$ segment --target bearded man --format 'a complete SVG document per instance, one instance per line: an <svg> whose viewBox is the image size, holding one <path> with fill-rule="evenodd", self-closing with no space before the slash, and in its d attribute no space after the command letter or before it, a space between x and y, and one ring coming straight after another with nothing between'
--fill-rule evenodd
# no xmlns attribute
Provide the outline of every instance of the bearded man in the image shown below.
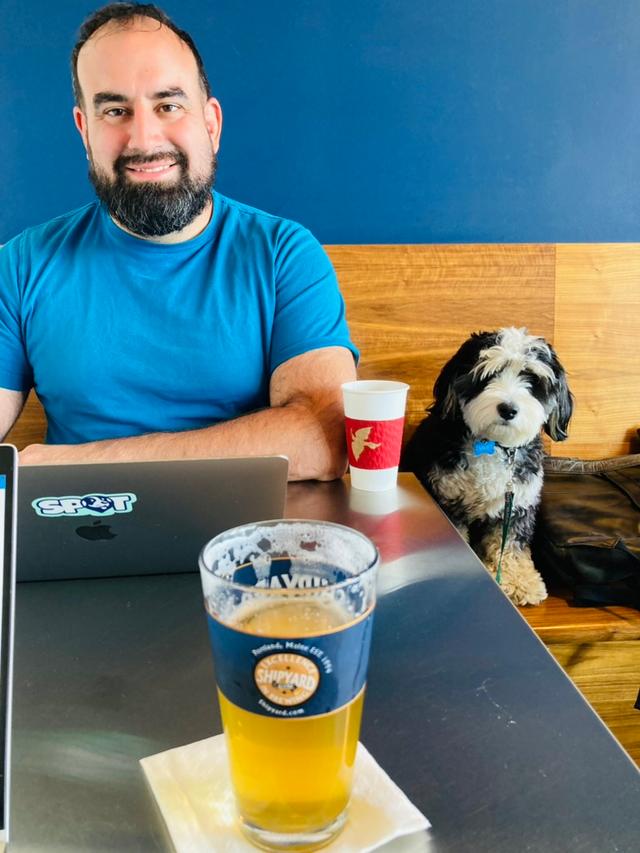
<svg viewBox="0 0 640 853"><path fill-rule="evenodd" d="M318 242L301 226L226 198L213 189L222 125L222 109L211 91L200 54L190 36L153 5L115 3L98 10L84 22L72 55L75 123L83 141L98 201L19 234L0 253L0 431L5 435L15 421L30 389L35 387L48 418L47 444L25 448L21 462L42 463L279 454L289 456L291 479L328 479L343 475L345 462L340 383L354 379L357 353L350 340L334 270Z"/></svg>

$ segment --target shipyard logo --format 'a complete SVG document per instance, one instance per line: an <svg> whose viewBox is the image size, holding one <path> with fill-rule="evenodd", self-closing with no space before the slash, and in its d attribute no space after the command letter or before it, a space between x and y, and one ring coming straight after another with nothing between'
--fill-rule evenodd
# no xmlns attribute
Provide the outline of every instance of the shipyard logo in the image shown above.
<svg viewBox="0 0 640 853"><path fill-rule="evenodd" d="M288 707L299 705L311 698L318 688L320 680L320 672L315 663L307 657L297 654L279 653L269 655L261 659L257 664L254 670L254 679L258 689L266 699L277 705Z"/></svg>
<svg viewBox="0 0 640 853"><path fill-rule="evenodd" d="M32 506L38 515L44 517L72 517L91 516L104 517L113 515L117 513L131 513L138 496L132 493L122 493L120 494L92 494L80 496L43 497L32 501Z"/></svg>

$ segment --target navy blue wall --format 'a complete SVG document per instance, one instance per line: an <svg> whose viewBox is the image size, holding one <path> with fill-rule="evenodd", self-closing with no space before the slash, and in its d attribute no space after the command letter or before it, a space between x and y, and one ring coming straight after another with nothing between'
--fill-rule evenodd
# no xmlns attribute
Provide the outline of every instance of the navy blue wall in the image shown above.
<svg viewBox="0 0 640 853"><path fill-rule="evenodd" d="M640 7L637 0L255 0L168 0L162 6L195 37L226 115L218 187L235 198L306 223L323 242L627 241L640 239ZM67 59L80 21L97 3L69 0L56 4L46 0L0 0L0 74L2 194L0 208L0 240L90 199L83 148L72 123Z"/></svg>

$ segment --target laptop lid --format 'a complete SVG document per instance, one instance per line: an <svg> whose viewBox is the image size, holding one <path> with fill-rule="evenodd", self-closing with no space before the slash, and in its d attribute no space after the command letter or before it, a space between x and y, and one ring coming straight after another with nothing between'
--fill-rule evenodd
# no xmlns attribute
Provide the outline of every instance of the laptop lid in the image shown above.
<svg viewBox="0 0 640 853"><path fill-rule="evenodd" d="M239 524L283 516L289 460L284 457L243 458L34 466L22 466L19 476L18 532L21 544L17 565L17 581L51 580L184 572L196 572L199 552L208 540L222 531Z"/></svg>
<svg viewBox="0 0 640 853"><path fill-rule="evenodd" d="M8 841L9 819L11 729L14 611L16 539L16 509L17 453L15 447L8 445L0 445L0 566L2 579L0 589L0 769L2 776L1 784L0 819L0 849L4 849L4 845Z"/></svg>

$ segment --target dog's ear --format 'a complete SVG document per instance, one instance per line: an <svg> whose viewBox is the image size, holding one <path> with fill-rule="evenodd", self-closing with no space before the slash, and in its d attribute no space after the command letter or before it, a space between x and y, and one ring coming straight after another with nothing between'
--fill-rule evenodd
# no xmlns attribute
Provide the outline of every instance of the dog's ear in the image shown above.
<svg viewBox="0 0 640 853"><path fill-rule="evenodd" d="M555 441L564 441L568 436L568 427L573 411L573 397L568 386L565 372L553 352L553 367L555 375L554 390L554 404L543 430Z"/></svg>
<svg viewBox="0 0 640 853"><path fill-rule="evenodd" d="M454 387L454 382L457 377L459 372L456 360L457 354L445 364L435 382L433 391L434 401L432 405L429 409L431 413L443 420L450 419L455 419L459 413L459 406Z"/></svg>

